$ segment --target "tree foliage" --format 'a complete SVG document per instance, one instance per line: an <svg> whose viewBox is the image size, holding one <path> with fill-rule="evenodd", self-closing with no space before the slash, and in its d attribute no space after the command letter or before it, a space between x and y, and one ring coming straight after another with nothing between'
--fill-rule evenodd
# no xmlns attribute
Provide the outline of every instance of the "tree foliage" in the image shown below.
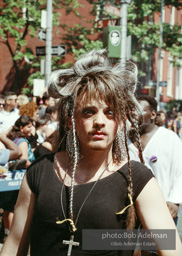
<svg viewBox="0 0 182 256"><path fill-rule="evenodd" d="M154 53L155 49L159 47L160 37L160 24L155 22L154 21L154 14L157 13L160 15L161 7L161 0L136 0L132 1L128 8L128 22L127 26L128 30L128 35L132 35L132 60L139 63L142 67L142 64L148 61L150 54ZM182 43L181 24L176 24L173 26L167 23L163 23L163 41L162 48L170 52L170 55L174 57L174 62L178 59L182 59ZM179 0L164 0L165 6L173 6L178 9L182 9L182 2ZM118 18L114 16L104 12L104 6L107 1L100 1L100 18ZM119 0L108 1L119 8L120 8L121 4ZM145 73L140 72L145 76Z"/></svg>
<svg viewBox="0 0 182 256"><path fill-rule="evenodd" d="M133 51L144 51L149 54L151 54L151 49L155 49L159 46L160 36L160 28L158 23L154 22L154 13L160 13L161 5L161 0L142 0L144 1L135 0L128 10L128 19L129 17L128 26L128 33L132 35L137 40L138 48ZM170 54L174 57L182 58L181 44L182 40L181 28L180 24L176 24L173 26L167 23L163 23L163 43L162 48L170 52ZM164 1L166 6L174 6L177 8L182 7L180 4L180 1L168 0L169 1Z"/></svg>
<svg viewBox="0 0 182 256"><path fill-rule="evenodd" d="M33 78L43 78L39 70L40 59L34 55L32 49L27 47L27 36L37 37L38 29L40 28L41 10L46 8L46 0L17 0L2 0L0 12L0 43L6 45L12 57L13 65L8 75L7 88L12 84L12 89L17 91L21 85L22 75L26 73L29 78L28 86L31 88L24 88L24 92L28 93L32 93ZM98 29L92 25L90 30L87 25L80 22L73 24L69 26L63 23L59 25L58 20L59 14L56 10L63 7L67 15L74 13L75 17L80 17L80 20L85 21L85 24L93 24L97 13L97 6L100 5L100 18L117 18L105 12L104 7L106 1L100 0L84 0L91 4L90 12L94 17L89 21L84 12L84 4L80 4L80 0L54 0L53 5L54 15L53 24L64 29L64 35L60 34L61 41L65 43L67 48L67 53L72 52L76 58L88 51L94 49L99 49L103 47L102 40L102 29ZM132 52L132 58L135 62L144 63L149 60L149 55L153 53L156 47L158 48L160 35L159 28L159 24L154 22L154 13L160 12L161 0L134 0L128 8L128 35L132 35L133 39ZM182 58L182 35L180 32L180 26L176 24L172 27L165 23L163 26L163 43L162 48L168 51L175 58ZM53 57L52 69L69 67L73 63L62 63L58 62L58 58ZM165 5L171 5L181 9L181 0L165 0ZM110 3L120 7L120 0L109 0Z"/></svg>
<svg viewBox="0 0 182 256"><path fill-rule="evenodd" d="M5 86L5 90L10 88L15 91L20 92L20 86L22 81L22 77L26 74L25 83L28 77L30 77L29 85L33 84L31 78L36 76L35 74L31 76L30 75L35 72L38 78L40 77L39 70L39 60L33 53L32 49L27 47L27 36L34 37L38 37L38 29L40 29L41 17L41 11L46 9L46 0L17 0L1 0L0 17L0 44L5 44L7 47L12 58L13 65L7 77L7 82ZM73 12L78 15L77 10L80 5L79 5L77 0L54 0L52 5L58 8L64 8L67 13ZM53 24L58 26L58 19L59 13L55 13L53 17ZM31 93L32 92L24 89L24 91Z"/></svg>

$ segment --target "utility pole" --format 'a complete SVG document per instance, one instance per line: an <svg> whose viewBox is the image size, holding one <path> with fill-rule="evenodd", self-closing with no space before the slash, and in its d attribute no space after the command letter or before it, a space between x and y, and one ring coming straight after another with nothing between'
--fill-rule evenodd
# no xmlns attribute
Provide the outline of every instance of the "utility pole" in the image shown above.
<svg viewBox="0 0 182 256"><path fill-rule="evenodd" d="M159 87L160 82L161 66L161 54L163 39L163 12L164 4L164 0L161 0L161 5L160 20L160 39L158 53L158 58L157 73L157 77L156 92L156 99L158 103L160 102L160 98Z"/></svg>
<svg viewBox="0 0 182 256"><path fill-rule="evenodd" d="M122 28L121 35L121 55L120 57L122 66L125 67L127 54L127 11L128 5L130 2L130 0L120 0L121 8L121 15L120 24Z"/></svg>
<svg viewBox="0 0 182 256"><path fill-rule="evenodd" d="M48 81L51 74L51 67L52 49L52 0L47 0L47 19L46 24L47 22L46 29L46 56L45 73L45 86L47 87L48 85Z"/></svg>

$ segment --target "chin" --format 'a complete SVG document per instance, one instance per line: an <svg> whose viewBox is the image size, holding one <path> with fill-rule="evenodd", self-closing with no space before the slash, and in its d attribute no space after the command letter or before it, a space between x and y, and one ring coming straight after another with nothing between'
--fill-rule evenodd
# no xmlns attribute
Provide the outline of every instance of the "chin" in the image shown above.
<svg viewBox="0 0 182 256"><path fill-rule="evenodd" d="M108 148L106 145L102 145L101 143L96 144L98 143L94 144L90 144L89 147L89 148L93 150L100 151L104 150Z"/></svg>
<svg viewBox="0 0 182 256"><path fill-rule="evenodd" d="M93 147L90 147L90 149L97 151L101 151L107 148L96 146Z"/></svg>
<svg viewBox="0 0 182 256"><path fill-rule="evenodd" d="M144 123L143 124L139 126L139 131L141 132L145 131L145 130L148 126L148 124Z"/></svg>

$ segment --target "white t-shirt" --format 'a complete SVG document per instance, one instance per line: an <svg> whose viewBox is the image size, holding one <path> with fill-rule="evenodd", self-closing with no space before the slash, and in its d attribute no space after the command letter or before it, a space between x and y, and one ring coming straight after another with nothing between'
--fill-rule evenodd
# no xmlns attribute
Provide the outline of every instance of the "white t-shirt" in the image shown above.
<svg viewBox="0 0 182 256"><path fill-rule="evenodd" d="M47 129L53 130L52 131L52 132L56 131L58 128L59 122L58 121L54 121L54 122L49 123L47 127Z"/></svg>
<svg viewBox="0 0 182 256"><path fill-rule="evenodd" d="M19 110L16 108L11 111L12 112L8 112L4 110L3 109L0 113L0 134L5 131L9 129L12 125L13 126L16 121L20 116L19 115Z"/></svg>
<svg viewBox="0 0 182 256"><path fill-rule="evenodd" d="M0 165L5 165L9 160L10 154L10 150L8 149L4 149L0 150Z"/></svg>
<svg viewBox="0 0 182 256"><path fill-rule="evenodd" d="M155 176L164 195L165 200L171 202L178 204L178 203L182 204L182 190L181 186L182 182L182 163L181 159L182 153L182 143L176 133L163 127L159 127L155 134L152 137L147 144L143 152L144 161L146 166L149 167ZM139 160L137 148L130 142L129 145L129 150L130 156L132 160ZM154 157L157 161L151 161Z"/></svg>

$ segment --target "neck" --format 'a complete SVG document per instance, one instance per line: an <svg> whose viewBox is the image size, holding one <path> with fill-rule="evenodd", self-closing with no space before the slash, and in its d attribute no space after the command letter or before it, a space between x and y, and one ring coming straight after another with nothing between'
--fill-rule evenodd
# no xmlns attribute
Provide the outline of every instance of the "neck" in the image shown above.
<svg viewBox="0 0 182 256"><path fill-rule="evenodd" d="M112 157L112 147L108 148L110 149L104 150L95 150L91 149L83 152L83 154L81 151L81 157L80 161L79 166L87 171L88 170L94 169L101 166L105 166L111 161Z"/></svg>
<svg viewBox="0 0 182 256"><path fill-rule="evenodd" d="M5 111L10 112L14 109L16 109L11 107L12 106L6 105L4 108Z"/></svg>
<svg viewBox="0 0 182 256"><path fill-rule="evenodd" d="M8 107L10 106L5 106L4 109L5 111L10 112L15 108Z"/></svg>
<svg viewBox="0 0 182 256"><path fill-rule="evenodd" d="M102 172L110 170L111 166L113 165L112 158L112 150L104 151L99 151L91 150L91 153L90 151L85 154L85 152L82 156L77 168L76 173L75 179L77 183L84 183L93 180L97 180L97 179L101 174Z"/></svg>
<svg viewBox="0 0 182 256"><path fill-rule="evenodd" d="M144 125L140 127L140 135L148 134L152 133L157 130L158 127L153 123L151 124L145 125L144 123Z"/></svg>

